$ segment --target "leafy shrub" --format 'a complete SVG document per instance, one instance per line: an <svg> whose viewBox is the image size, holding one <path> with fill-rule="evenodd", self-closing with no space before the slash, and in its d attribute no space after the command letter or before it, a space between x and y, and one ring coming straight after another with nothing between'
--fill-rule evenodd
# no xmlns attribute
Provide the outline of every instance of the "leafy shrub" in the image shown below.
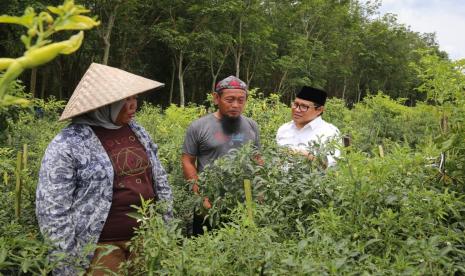
<svg viewBox="0 0 465 276"><path fill-rule="evenodd" d="M63 107L63 103L52 100L46 103L40 100L35 101L32 107L19 110L17 118L9 117L7 121L9 128L9 137L2 145L0 152L0 171L1 175L0 184L1 189L0 198L0 237L0 250L1 254L0 267L0 273L7 275L13 275L23 273L29 273L35 275L45 275L57 265L50 263L46 257L50 246L43 242L40 236L35 215L35 193L41 159L47 145L65 124L57 122L57 110ZM15 203L17 199L15 188L16 177L15 173L17 153L23 151L23 144L27 144L27 167L19 173L22 185L20 207L21 216L17 218L15 214ZM39 107L44 111L43 116L38 117L34 107Z"/></svg>
<svg viewBox="0 0 465 276"><path fill-rule="evenodd" d="M207 217L215 228L203 236L188 238L193 209L201 204L201 197L194 196L182 175L180 157L186 128L193 121L207 112L207 107L192 105L185 107L171 106L165 109L145 104L137 115L137 119L149 132L159 147L159 155L168 172L175 199L174 205L176 221L166 227L151 204L141 210L142 225L131 245L137 256L124 266L135 275L158 274L360 274L445 274L463 273L465 214L461 169L463 130L460 125L461 115L453 119L448 133L442 133L439 124L441 114L438 107L420 103L414 107L407 107L380 94L372 97L350 109L337 99L328 100L324 118L352 136L353 145L344 151L336 167L324 171L319 164L291 154L274 143L277 127L290 120L290 109L278 101L277 96L266 98L253 94L248 100L246 115L257 121L261 129L262 148L260 154L265 163L259 166L253 157L256 153L249 147L243 147L229 155L217 160L200 175L201 193L210 197L214 205ZM0 144L1 176L0 206L1 234L5 239L0 241L1 272L5 274L38 273L49 271L56 265L45 258L48 245L39 238L34 212L34 197L37 174L45 147L65 124L56 122L61 102L36 103L44 111L40 119L32 109L21 110L16 121L10 120L11 137ZM18 221L13 210L15 192L13 184L16 154L26 142L29 147L28 168L20 173L23 183L23 214ZM243 179L251 179L253 190L253 206L254 226L245 218ZM436 159L446 148L447 152L446 175L454 181L445 181ZM385 147L384 156L378 152L378 145Z"/></svg>
<svg viewBox="0 0 465 276"><path fill-rule="evenodd" d="M8 106L10 107L0 105L0 140L5 140L9 139L10 132L9 130L9 126L11 122L15 122L19 118L21 111L26 108L19 106ZM8 93L13 96L25 98L28 96L24 90L25 88L20 81L15 81L10 83L8 89ZM3 77L0 73L0 79Z"/></svg>
<svg viewBox="0 0 465 276"><path fill-rule="evenodd" d="M357 105L344 118L344 124L341 128L342 133L348 133L352 135L354 146L364 151L369 152L375 147L379 145L384 145L388 146L397 143L404 143L412 147L420 147L428 143L431 136L439 134L439 129L440 115L437 109L432 106L419 103L416 107L408 107L401 104L400 100L395 101L382 94L379 94L365 98L363 102Z"/></svg>

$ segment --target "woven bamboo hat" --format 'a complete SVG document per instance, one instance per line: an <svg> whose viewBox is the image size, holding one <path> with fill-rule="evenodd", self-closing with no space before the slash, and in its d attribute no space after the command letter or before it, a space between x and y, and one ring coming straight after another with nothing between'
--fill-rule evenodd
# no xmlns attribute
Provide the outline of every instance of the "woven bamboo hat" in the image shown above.
<svg viewBox="0 0 465 276"><path fill-rule="evenodd" d="M62 121L118 101L134 95L139 94L152 89L163 87L163 83L152 80L112 67L96 63L92 63L78 84L66 106L59 120Z"/></svg>

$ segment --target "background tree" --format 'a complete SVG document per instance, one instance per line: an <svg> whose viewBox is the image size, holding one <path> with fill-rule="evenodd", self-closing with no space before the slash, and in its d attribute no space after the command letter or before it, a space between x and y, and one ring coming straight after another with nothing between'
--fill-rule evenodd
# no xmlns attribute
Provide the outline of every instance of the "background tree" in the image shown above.
<svg viewBox="0 0 465 276"><path fill-rule="evenodd" d="M377 16L380 1L349 1L299 0L293 1L259 0L173 0L133 0L123 1L93 0L79 1L97 13L103 25L97 29L90 31L80 50L70 58L57 58L50 64L22 76L23 81L35 97L46 98L53 96L60 99L67 99L84 71L91 62L104 62L167 83L164 93L148 96L149 101L164 105L174 102L183 105L190 101L202 104L218 79L231 75L237 75L253 87L259 87L264 94L279 93L284 101L291 99L295 90L304 84L318 86L327 90L330 96L343 98L348 104L357 102L367 95L381 90L394 98L408 98L411 104L426 96L414 89L422 82L411 65L419 64L421 50L428 49L445 61L448 55L440 51L434 35L414 32L398 22L394 15ZM18 34L19 29L11 26L0 26L0 56L17 56L22 50L12 44L12 37ZM29 0L13 0L0 3L1 10L9 14L19 14L27 5L42 7L59 1Z"/></svg>

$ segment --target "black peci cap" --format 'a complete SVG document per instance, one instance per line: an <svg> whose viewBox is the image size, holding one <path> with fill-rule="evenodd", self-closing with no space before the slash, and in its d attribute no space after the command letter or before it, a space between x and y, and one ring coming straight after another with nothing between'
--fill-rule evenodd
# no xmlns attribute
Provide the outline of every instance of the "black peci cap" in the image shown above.
<svg viewBox="0 0 465 276"><path fill-rule="evenodd" d="M322 106L326 103L327 93L323 90L307 86L303 86L299 93L295 96L298 98L314 102L314 103Z"/></svg>

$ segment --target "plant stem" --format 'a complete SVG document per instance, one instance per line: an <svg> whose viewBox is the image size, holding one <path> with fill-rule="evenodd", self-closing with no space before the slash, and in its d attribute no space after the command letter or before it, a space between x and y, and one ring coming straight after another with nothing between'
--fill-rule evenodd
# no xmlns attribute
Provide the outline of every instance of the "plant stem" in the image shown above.
<svg viewBox="0 0 465 276"><path fill-rule="evenodd" d="M19 152L17 153L16 172L15 170L16 178L15 197L15 215L17 220L21 219L20 218L21 212L21 192L22 188L21 181L21 174L22 158L22 154L23 153Z"/></svg>
<svg viewBox="0 0 465 276"><path fill-rule="evenodd" d="M27 168L28 160L27 162L28 156L28 146L27 144L23 144L23 148L22 163L22 168L23 170L27 169Z"/></svg>
<svg viewBox="0 0 465 276"><path fill-rule="evenodd" d="M3 181L5 186L7 186L9 181L8 182L9 178L8 180L8 174L5 170L3 177Z"/></svg>
<svg viewBox="0 0 465 276"><path fill-rule="evenodd" d="M382 145L378 145L379 153L381 158L384 158L384 150Z"/></svg>
<svg viewBox="0 0 465 276"><path fill-rule="evenodd" d="M244 186L246 201L246 206L248 214L248 218L251 224L254 224L253 217L252 202L252 198L251 183L249 179L244 179Z"/></svg>

